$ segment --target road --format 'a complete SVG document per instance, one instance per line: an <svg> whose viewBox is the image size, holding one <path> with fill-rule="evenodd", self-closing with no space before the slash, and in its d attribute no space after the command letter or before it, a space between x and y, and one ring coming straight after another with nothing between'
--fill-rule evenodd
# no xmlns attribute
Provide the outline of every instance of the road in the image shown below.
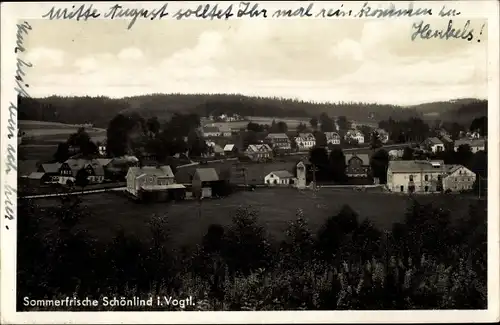
<svg viewBox="0 0 500 325"><path fill-rule="evenodd" d="M411 143L406 143L402 144L397 144L385 145L379 148L376 150L381 149L389 150L396 149L401 149L407 146L411 146L413 144ZM342 149L343 152L351 152L362 151L371 150L370 147L359 147L355 148L350 148ZM302 152L296 152L289 154L292 155L308 155L309 153L308 151L304 151Z"/></svg>
<svg viewBox="0 0 500 325"><path fill-rule="evenodd" d="M35 199L40 198L57 197L69 195L81 195L99 193L110 191L121 191L126 190L126 187L115 187L111 188L101 189L96 190L78 191L71 192L65 193L55 193L47 194L31 195L27 196L19 197L19 199Z"/></svg>

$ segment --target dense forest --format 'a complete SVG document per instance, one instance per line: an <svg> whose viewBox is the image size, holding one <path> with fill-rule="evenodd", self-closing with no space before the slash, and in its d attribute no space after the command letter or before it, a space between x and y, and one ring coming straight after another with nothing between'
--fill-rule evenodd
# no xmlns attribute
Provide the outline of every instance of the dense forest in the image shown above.
<svg viewBox="0 0 500 325"><path fill-rule="evenodd" d="M98 127L106 128L110 120L118 114L137 113L146 118L155 116L162 120L168 120L175 112L188 113L195 113L201 116L236 113L243 116L298 117L318 116L324 112L331 116L345 116L350 119L365 122L371 121L375 122L391 117L396 120L407 119L413 117L424 117L426 113L437 112L440 120L452 120L456 117L469 121L475 117L485 115L487 111L487 101L473 100L464 100L442 103L434 103L408 107L367 103L342 102L338 103L316 103L280 98L251 97L234 94L154 94L116 99L105 97L62 97L54 96L43 98L18 98L19 120L38 120L74 124L91 123Z"/></svg>

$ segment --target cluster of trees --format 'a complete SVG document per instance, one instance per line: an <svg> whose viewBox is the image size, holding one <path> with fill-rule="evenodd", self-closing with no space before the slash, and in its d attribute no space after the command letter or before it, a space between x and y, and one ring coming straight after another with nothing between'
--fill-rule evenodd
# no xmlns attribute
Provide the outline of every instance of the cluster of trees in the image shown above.
<svg viewBox="0 0 500 325"><path fill-rule="evenodd" d="M429 106L402 107L395 105L385 105L369 103L342 102L336 103L314 103L291 99L277 98L251 97L233 94L152 94L148 95L115 99L104 97L65 97L53 96L45 98L32 98L18 97L19 119L50 121L74 124L92 123L96 126L105 128L110 120L119 113L130 114L136 112L148 118L154 116L166 121L174 112L193 113L203 116L226 114L237 114L244 116L306 117L311 115L317 116L323 113L335 116L345 116L358 121L374 121L386 119L391 117L397 120L407 119L413 117L424 118L422 113L438 111L444 121L465 120L469 121L477 116L486 115L487 111L487 101L458 102L442 104L432 106L436 110L429 110Z"/></svg>
<svg viewBox="0 0 500 325"><path fill-rule="evenodd" d="M386 130L389 134L391 140L397 143L416 142L420 142L431 136L438 136L440 130L446 131L450 136L452 140L456 140L460 138L460 134L468 131L473 132L478 132L483 137L487 136L487 116L483 115L475 118L461 123L455 122L449 122L440 120L436 120L430 125L420 118L411 118L407 120L396 120L391 117L387 120L383 120L378 123L379 128Z"/></svg>
<svg viewBox="0 0 500 325"><path fill-rule="evenodd" d="M169 121L165 122L160 121L157 117L151 117L147 119L136 113L127 115L123 114L119 114L110 121L107 130L107 151L110 156L122 156L126 154L132 154L141 157L145 155L153 156L160 162L165 160L168 156L172 156L179 153L183 154L187 152L193 156L199 156L209 150L202 136L198 130L200 126L200 119L198 115L194 114L174 114Z"/></svg>
<svg viewBox="0 0 500 325"><path fill-rule="evenodd" d="M327 182L332 181L341 184L348 182L348 178L346 174L346 159L343 151L340 147L336 146L328 153L327 149L323 147L316 147L310 150L309 159L312 166L315 170L315 177L318 182ZM389 162L389 155L385 149L379 149L373 153L370 158L370 169L371 171L368 177L373 178L378 178L381 184L386 184L387 170ZM312 170L310 170L308 178L311 179Z"/></svg>
<svg viewBox="0 0 500 325"><path fill-rule="evenodd" d="M75 196L62 199L59 206L42 209L30 200L19 205L18 236L18 252L17 281L18 309L26 310L21 300L26 295L34 299L74 296L98 299L103 296L148 297L152 295L193 295L197 306L187 307L196 310L253 310L440 309L482 309L487 307L486 276L487 257L486 202L478 201L472 204L464 220L453 220L449 210L414 201L409 207L403 222L394 224L392 231L382 232L367 219L361 221L355 211L346 206L326 220L315 234L309 228L306 216L299 210L295 220L291 222L281 240L272 239L259 221L257 212L250 208L240 208L229 226L213 224L195 247L178 248L172 241L167 216L152 215L149 224L150 235L143 241L120 230L110 242L94 241L80 225L90 216ZM43 227L43 220L56 220L52 227ZM149 308L133 307L115 307L124 310ZM85 310L85 307L73 307L72 310Z"/></svg>
<svg viewBox="0 0 500 325"><path fill-rule="evenodd" d="M86 157L90 157L98 155L98 148L99 144L92 141L90 135L84 130L86 129L82 127L77 130L76 133L71 134L66 142L59 143L56 151L54 154L54 160L58 162L62 162L66 161L69 157L77 153L79 153ZM72 148L77 150L77 152L71 150Z"/></svg>

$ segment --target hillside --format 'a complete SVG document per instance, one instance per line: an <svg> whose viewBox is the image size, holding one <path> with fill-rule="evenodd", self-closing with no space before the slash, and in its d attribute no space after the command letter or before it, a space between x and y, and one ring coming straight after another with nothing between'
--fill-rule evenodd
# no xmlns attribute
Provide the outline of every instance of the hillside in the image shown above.
<svg viewBox="0 0 500 325"><path fill-rule="evenodd" d="M204 94L153 94L147 95L114 99L106 97L72 97L20 98L18 106L20 120L35 120L57 122L72 124L92 123L97 127L106 128L109 121L119 113L131 113L136 112L145 117L156 116L163 120L169 119L174 112L192 112L203 116L225 113L237 113L244 116L295 117L319 116L323 111L333 117L343 115L351 119L361 122L376 122L391 117L397 120L412 117L422 117L426 114L435 112L450 119L454 119L454 114L464 117L482 110L477 107L473 109L462 109L463 105L482 103L483 107L486 101L471 100L468 104L462 100L446 102L430 103L408 107L370 103L316 103L280 98L251 97L234 94L216 94L212 95Z"/></svg>

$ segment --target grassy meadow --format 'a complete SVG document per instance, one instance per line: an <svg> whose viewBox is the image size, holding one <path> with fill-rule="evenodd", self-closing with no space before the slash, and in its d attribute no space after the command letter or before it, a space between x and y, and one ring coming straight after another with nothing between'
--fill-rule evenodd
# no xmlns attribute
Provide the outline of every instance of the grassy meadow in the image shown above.
<svg viewBox="0 0 500 325"><path fill-rule="evenodd" d="M263 188L252 192L242 191L222 199L208 199L202 202L188 201L173 203L142 204L131 201L120 192L111 192L85 195L81 196L82 204L91 213L87 220L82 220L80 226L87 230L90 235L105 242L114 236L115 231L123 229L126 233L136 235L147 241L149 234L147 224L153 215L166 217L174 240L178 246L190 246L197 243L206 232L209 225L215 223L229 226L232 217L239 207L251 207L259 212L259 222L266 227L273 238L282 239L288 222L295 219L299 208L308 219L312 231L316 232L329 216L336 214L345 203L352 208L362 217L368 217L380 230L390 230L394 222L403 222L405 212L410 202L410 197L384 193L356 192L352 190L338 190L323 188L316 193L288 188L277 188L273 189ZM457 219L468 213L468 204L475 199L461 196L446 196L420 196L416 198L421 202L430 203L453 210L452 218ZM36 199L37 204L48 207L57 204L57 198ZM53 220L47 220L46 227L50 228Z"/></svg>

